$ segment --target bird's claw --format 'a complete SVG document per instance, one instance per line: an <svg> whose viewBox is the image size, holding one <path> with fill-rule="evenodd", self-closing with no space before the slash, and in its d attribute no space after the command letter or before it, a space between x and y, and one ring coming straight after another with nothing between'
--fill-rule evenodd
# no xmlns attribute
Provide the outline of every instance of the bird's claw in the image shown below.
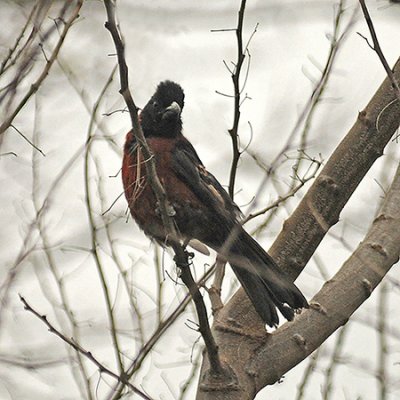
<svg viewBox="0 0 400 400"><path fill-rule="evenodd" d="M183 268L190 265L191 260L194 258L195 254L192 252L188 252L187 250L183 250L183 254L175 254L173 258L174 262L181 268Z"/></svg>
<svg viewBox="0 0 400 400"><path fill-rule="evenodd" d="M171 204L167 203L166 206L166 213L168 217L174 217L176 214L176 212L174 208ZM156 205L155 212L157 216L161 217L161 211L159 203L157 201Z"/></svg>

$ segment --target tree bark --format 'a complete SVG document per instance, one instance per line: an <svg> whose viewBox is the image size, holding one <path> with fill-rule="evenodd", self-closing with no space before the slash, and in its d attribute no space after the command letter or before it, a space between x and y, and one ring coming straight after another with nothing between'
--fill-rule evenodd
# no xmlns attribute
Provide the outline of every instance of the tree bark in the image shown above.
<svg viewBox="0 0 400 400"><path fill-rule="evenodd" d="M214 322L213 331L220 349L221 358L231 369L231 376L223 382L209 384L207 358L203 362L197 396L197 400L253 399L258 391L267 385L275 383L287 372L311 353L339 327L345 323L351 315L367 298L389 269L398 259L400 248L399 225L400 213L399 178L398 173L379 216L374 222L364 241L332 280L326 283L310 303L310 309L304 311L292 322L284 324L272 334L267 333L242 289L238 290L217 316ZM378 157L382 155L385 147L400 124L400 106L390 81L387 77L365 109L360 112L354 125L336 149L317 178L292 215L284 224L282 230L269 252L276 261L293 280L298 276L331 226L338 222L341 211L360 182ZM394 77L400 82L400 58L394 68Z"/></svg>

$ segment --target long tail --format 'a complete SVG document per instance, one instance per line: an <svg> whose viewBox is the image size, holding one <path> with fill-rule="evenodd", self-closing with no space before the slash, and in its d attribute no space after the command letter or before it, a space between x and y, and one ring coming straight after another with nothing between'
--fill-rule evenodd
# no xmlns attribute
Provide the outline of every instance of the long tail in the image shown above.
<svg viewBox="0 0 400 400"><path fill-rule="evenodd" d="M252 302L257 312L266 324L270 326L275 326L279 323L279 319L276 309L277 307L286 319L291 320L294 318L294 311L301 308L308 307L307 301L300 291L279 268L273 260L253 238L242 229L228 252L227 258L238 279Z"/></svg>

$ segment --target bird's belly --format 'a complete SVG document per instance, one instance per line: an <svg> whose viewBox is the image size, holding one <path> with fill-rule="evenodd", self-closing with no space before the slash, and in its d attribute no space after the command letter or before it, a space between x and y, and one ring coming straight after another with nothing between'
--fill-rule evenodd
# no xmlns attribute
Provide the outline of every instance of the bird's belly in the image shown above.
<svg viewBox="0 0 400 400"><path fill-rule="evenodd" d="M207 215L202 208L197 207L195 203L186 197L180 196L177 192L173 191L167 190L168 211L172 217L180 239L184 240L194 238L202 240L206 232L214 230L212 226L214 222ZM129 202L131 212L135 220L144 233L162 243L166 242L166 234L161 216L161 212L154 194L148 182L145 187L136 198L134 202ZM165 184L164 188L169 187Z"/></svg>
<svg viewBox="0 0 400 400"><path fill-rule="evenodd" d="M135 153L128 157L124 157L123 168L123 183L126 197L131 213L139 227L143 230L145 234L155 239L161 243L165 243L166 235L158 203L147 177L145 166L142 160ZM166 192L168 204L176 227L181 239L187 239L196 238L201 240L202 232L209 229L211 221L207 217L205 211L194 194L170 169L170 164L166 158L161 154L157 154L156 161L156 168L158 177Z"/></svg>
<svg viewBox="0 0 400 400"><path fill-rule="evenodd" d="M171 162L172 144L167 140L161 141L147 140L155 158L157 175L166 192L168 202L172 212L175 226L182 240L197 239L214 248L218 247L226 235L226 227L207 204L203 203L183 181L176 175ZM147 175L145 162L137 146L135 151L125 151L122 169L122 175L126 198L132 215L137 223L144 233L162 243L166 243L166 234L157 201L150 184L147 179Z"/></svg>

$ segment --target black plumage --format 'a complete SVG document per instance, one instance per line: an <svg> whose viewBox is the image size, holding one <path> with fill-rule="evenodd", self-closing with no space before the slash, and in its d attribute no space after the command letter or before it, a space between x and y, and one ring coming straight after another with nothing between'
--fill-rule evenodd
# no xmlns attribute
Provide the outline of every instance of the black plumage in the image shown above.
<svg viewBox="0 0 400 400"><path fill-rule="evenodd" d="M307 307L307 301L297 287L286 277L273 260L253 238L245 231L240 223L240 210L214 176L207 171L192 145L182 134L181 112L184 105L184 93L179 85L169 80L159 84L155 93L141 112L140 118L142 128L149 146L155 157L157 173L166 191L168 199L175 212L174 221L182 240L197 239L218 252L229 261L237 277L263 321L271 326L277 325L279 320L276 308L289 320L293 319L295 310ZM146 181L146 172L142 155L134 137L130 131L126 140L123 165L123 180L126 196L132 215L145 233L163 243L167 243L160 215L155 211L157 207L154 194Z"/></svg>

